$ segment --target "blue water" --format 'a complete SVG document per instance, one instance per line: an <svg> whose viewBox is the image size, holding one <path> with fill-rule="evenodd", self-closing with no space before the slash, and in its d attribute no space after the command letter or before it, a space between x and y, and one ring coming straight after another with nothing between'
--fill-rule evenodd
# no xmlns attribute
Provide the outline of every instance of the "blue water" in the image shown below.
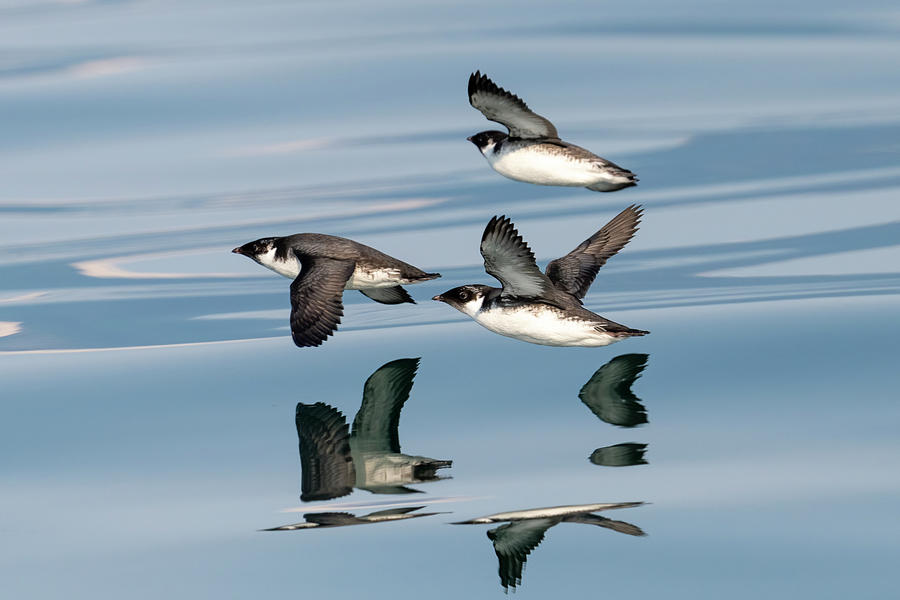
<svg viewBox="0 0 900 600"><path fill-rule="evenodd" d="M10 598L296 597L498 597L504 593L487 525L447 524L497 512L567 504L644 501L646 505L603 514L641 527L646 538L566 522L550 529L529 556L517 593L536 598L569 595L694 598L884 598L896 594L900 449L897 406L900 269L900 88L896 74L900 12L889 2L632 3L627 5L460 3L442 7L410 2L370 3L47 1L0 1L0 529L0 578ZM462 283L488 283L478 250L481 231L492 214L510 215L542 263L565 253L631 202L644 205L645 219L635 239L603 268L586 301L588 308L652 335L597 349L539 347L501 338L429 297ZM454 461L442 480L409 485L419 493L385 495L359 490L332 500L302 503L295 405L324 402L353 420L368 375L390 360L422 357L414 385L398 422L402 451ZM289 338L287 281L229 251L250 239L302 231L347 236L444 276L409 289L419 305L383 306L348 291L342 329L319 349L296 349ZM465 137L492 126L466 103L465 79L479 68L554 121L563 136L638 173L640 186L612 194L513 183L492 172ZM650 355L633 391L647 410L648 424L624 429L600 421L577 397L600 366L631 352ZM303 521L312 511L367 513L414 505L432 516L318 531L257 531ZM607 468L587 460L595 449L628 442L646 444L645 465Z"/></svg>

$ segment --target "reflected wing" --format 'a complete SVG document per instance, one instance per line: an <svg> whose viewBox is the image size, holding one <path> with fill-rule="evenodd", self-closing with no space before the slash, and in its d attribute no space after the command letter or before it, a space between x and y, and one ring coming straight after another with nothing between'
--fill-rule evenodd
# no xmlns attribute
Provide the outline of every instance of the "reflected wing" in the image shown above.
<svg viewBox="0 0 900 600"><path fill-rule="evenodd" d="M588 514L583 514L564 518L565 522L588 524L599 526L621 533L634 536L646 536L645 532L637 526L627 522L609 519L598 515Z"/></svg>
<svg viewBox="0 0 900 600"><path fill-rule="evenodd" d="M352 435L356 449L365 452L385 452L400 453L400 447L398 431L400 413L409 396L420 358L408 358L392 361L382 366L371 375L365 383L362 404L353 421Z"/></svg>
<svg viewBox="0 0 900 600"><path fill-rule="evenodd" d="M292 309L290 319L292 336L296 345L300 347L319 346L336 330L343 314L342 295L346 283L354 271L355 263L351 261L301 255L295 252L300 260L302 267L301 271L290 287Z"/></svg>
<svg viewBox="0 0 900 600"><path fill-rule="evenodd" d="M358 487L374 494L378 494L389 495L393 494L398 495L402 494L423 493L423 491L401 485L368 485L358 486Z"/></svg>
<svg viewBox="0 0 900 600"><path fill-rule="evenodd" d="M645 408L631 390L631 386L645 368L649 354L627 354L616 357L596 371L592 377L580 390L579 397L586 406L599 418L605 422L622 427L632 427L648 422Z"/></svg>
<svg viewBox="0 0 900 600"><path fill-rule="evenodd" d="M296 424L299 440L299 448L301 463L301 501L324 500L345 496L351 492L355 474L350 452L348 427L344 417L337 409L320 402L310 405L299 403L296 408Z"/></svg>
<svg viewBox="0 0 900 600"><path fill-rule="evenodd" d="M584 297L595 278L597 273L607 260L618 252L631 240L637 230L642 214L641 206L633 205L625 209L594 234L565 256L552 261L547 265L546 274L556 287L580 299Z"/></svg>
<svg viewBox="0 0 900 600"><path fill-rule="evenodd" d="M373 518L371 517L379 518L402 515L425 508L425 504L420 506L413 506L394 508L372 512L364 516L367 518Z"/></svg>
<svg viewBox="0 0 900 600"><path fill-rule="evenodd" d="M525 298L551 297L554 291L554 287L551 281L537 266L533 253L508 218L495 216L489 222L484 231L480 248L486 272L502 282L502 296L509 296Z"/></svg>
<svg viewBox="0 0 900 600"><path fill-rule="evenodd" d="M302 529L312 528L316 527L316 524L307 522L301 522L270 528L265 528L258 531L292 531Z"/></svg>
<svg viewBox="0 0 900 600"><path fill-rule="evenodd" d="M558 138L557 130L549 120L531 111L521 99L498 86L486 76L477 71L470 76L468 84L469 103L488 119L506 125L512 138Z"/></svg>
<svg viewBox="0 0 900 600"><path fill-rule="evenodd" d="M644 457L647 448L647 444L637 443L622 443L615 445L596 449L591 455L589 459L593 464L613 467L630 466L644 464L648 464Z"/></svg>
<svg viewBox="0 0 900 600"><path fill-rule="evenodd" d="M308 513L304 514L304 519L310 523L315 523L324 527L328 527L352 525L366 522L349 513L345 512L322 512L320 513Z"/></svg>
<svg viewBox="0 0 900 600"><path fill-rule="evenodd" d="M499 561L499 576L501 580L501 584L505 589L514 588L521 583L524 565L530 552L540 544L547 530L559 522L559 519L541 518L539 519L530 519L511 523L488 531L487 536L492 540L495 551Z"/></svg>

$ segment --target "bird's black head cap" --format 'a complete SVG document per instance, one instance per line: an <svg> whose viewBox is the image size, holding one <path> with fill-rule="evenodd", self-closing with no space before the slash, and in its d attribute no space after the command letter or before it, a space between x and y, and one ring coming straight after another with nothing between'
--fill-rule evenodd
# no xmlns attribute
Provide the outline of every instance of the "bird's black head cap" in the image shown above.
<svg viewBox="0 0 900 600"><path fill-rule="evenodd" d="M433 300L444 302L457 308L467 304L470 302L486 295L491 288L489 286L478 284L470 284L451 289L434 297Z"/></svg>
<svg viewBox="0 0 900 600"><path fill-rule="evenodd" d="M504 141L508 136L507 134L496 130L486 130L488 131L483 131L467 138L467 140L471 142L481 150L492 145L498 145Z"/></svg>
<svg viewBox="0 0 900 600"><path fill-rule="evenodd" d="M275 237L268 237L249 242L232 250L233 253L241 254L253 259L268 252L275 244L279 238Z"/></svg>

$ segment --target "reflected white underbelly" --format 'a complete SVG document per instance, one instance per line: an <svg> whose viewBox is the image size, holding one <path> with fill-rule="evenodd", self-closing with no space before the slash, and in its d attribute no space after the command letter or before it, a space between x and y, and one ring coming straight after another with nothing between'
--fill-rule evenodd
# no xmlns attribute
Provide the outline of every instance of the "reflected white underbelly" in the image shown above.
<svg viewBox="0 0 900 600"><path fill-rule="evenodd" d="M478 312L474 318L481 325L498 334L536 344L552 346L604 346L617 342L619 338L597 331L592 323L587 321L564 318L559 311L548 307L522 307L511 309L496 309Z"/></svg>

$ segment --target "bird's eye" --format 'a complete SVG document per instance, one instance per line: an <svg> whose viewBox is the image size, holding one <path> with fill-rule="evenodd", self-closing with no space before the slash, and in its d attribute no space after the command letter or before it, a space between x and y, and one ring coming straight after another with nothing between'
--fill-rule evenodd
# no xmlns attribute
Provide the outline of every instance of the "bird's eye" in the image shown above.
<svg viewBox="0 0 900 600"><path fill-rule="evenodd" d="M460 300L464 301L468 300L470 295L468 291L463 290L459 292L459 296Z"/></svg>

